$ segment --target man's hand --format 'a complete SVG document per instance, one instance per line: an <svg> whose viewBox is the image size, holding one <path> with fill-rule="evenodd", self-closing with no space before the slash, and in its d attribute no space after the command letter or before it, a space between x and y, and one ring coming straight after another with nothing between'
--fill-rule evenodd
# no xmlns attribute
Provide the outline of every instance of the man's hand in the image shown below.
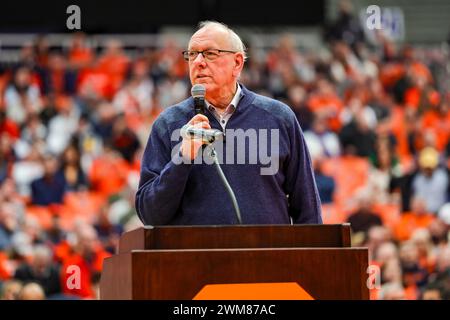
<svg viewBox="0 0 450 320"><path fill-rule="evenodd" d="M207 143L202 139L198 137L193 138L189 137L183 137L181 148L181 153L184 158L192 160L196 157L199 150L203 144ZM209 122L209 120L205 115L197 114L187 123L188 126L192 126L196 128L207 129L211 129Z"/></svg>

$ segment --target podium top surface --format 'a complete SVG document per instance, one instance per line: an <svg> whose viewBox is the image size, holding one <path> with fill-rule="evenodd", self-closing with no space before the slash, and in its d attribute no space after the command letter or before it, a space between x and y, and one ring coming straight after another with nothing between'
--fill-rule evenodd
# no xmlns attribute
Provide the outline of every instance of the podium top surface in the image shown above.
<svg viewBox="0 0 450 320"><path fill-rule="evenodd" d="M119 253L125 253L134 250L190 249L212 249L235 248L280 248L305 247L318 248L322 247L335 248L351 247L350 234L350 224L334 224L332 225L223 225L201 226L146 226L128 232L122 235L119 245Z"/></svg>

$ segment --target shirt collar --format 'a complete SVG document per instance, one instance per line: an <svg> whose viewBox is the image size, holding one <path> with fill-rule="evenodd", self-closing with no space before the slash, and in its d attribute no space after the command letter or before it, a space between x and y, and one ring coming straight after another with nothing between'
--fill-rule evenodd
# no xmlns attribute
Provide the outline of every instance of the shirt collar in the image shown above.
<svg viewBox="0 0 450 320"><path fill-rule="evenodd" d="M232 113L236 108L242 96L242 90L239 84L237 84L237 89L235 94L232 100L225 110L225 113ZM206 100L205 101L207 105L208 109L208 110L212 111L216 109L213 105Z"/></svg>

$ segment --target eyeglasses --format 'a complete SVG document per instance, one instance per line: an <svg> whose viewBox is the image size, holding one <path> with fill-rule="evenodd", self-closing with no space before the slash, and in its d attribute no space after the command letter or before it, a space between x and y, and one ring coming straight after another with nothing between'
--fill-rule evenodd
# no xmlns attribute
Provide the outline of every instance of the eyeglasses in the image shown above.
<svg viewBox="0 0 450 320"><path fill-rule="evenodd" d="M205 59L209 61L212 61L218 58L222 52L227 53L237 53L237 51L224 50L216 49L206 49L208 50L198 51L190 51L190 50L182 52L183 56L186 61L194 61L200 53L201 54L202 54Z"/></svg>

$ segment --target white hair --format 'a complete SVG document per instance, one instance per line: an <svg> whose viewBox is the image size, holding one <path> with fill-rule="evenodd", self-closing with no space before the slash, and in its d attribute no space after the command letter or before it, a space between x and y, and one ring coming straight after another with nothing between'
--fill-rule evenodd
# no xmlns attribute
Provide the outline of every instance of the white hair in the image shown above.
<svg viewBox="0 0 450 320"><path fill-rule="evenodd" d="M220 22L205 20L207 21L202 21L198 24L198 28L197 31L205 28L212 27L218 27L228 32L231 45L233 50L234 50L243 54L244 60L245 62L247 59L246 48L243 42L237 33L230 28L225 24Z"/></svg>

